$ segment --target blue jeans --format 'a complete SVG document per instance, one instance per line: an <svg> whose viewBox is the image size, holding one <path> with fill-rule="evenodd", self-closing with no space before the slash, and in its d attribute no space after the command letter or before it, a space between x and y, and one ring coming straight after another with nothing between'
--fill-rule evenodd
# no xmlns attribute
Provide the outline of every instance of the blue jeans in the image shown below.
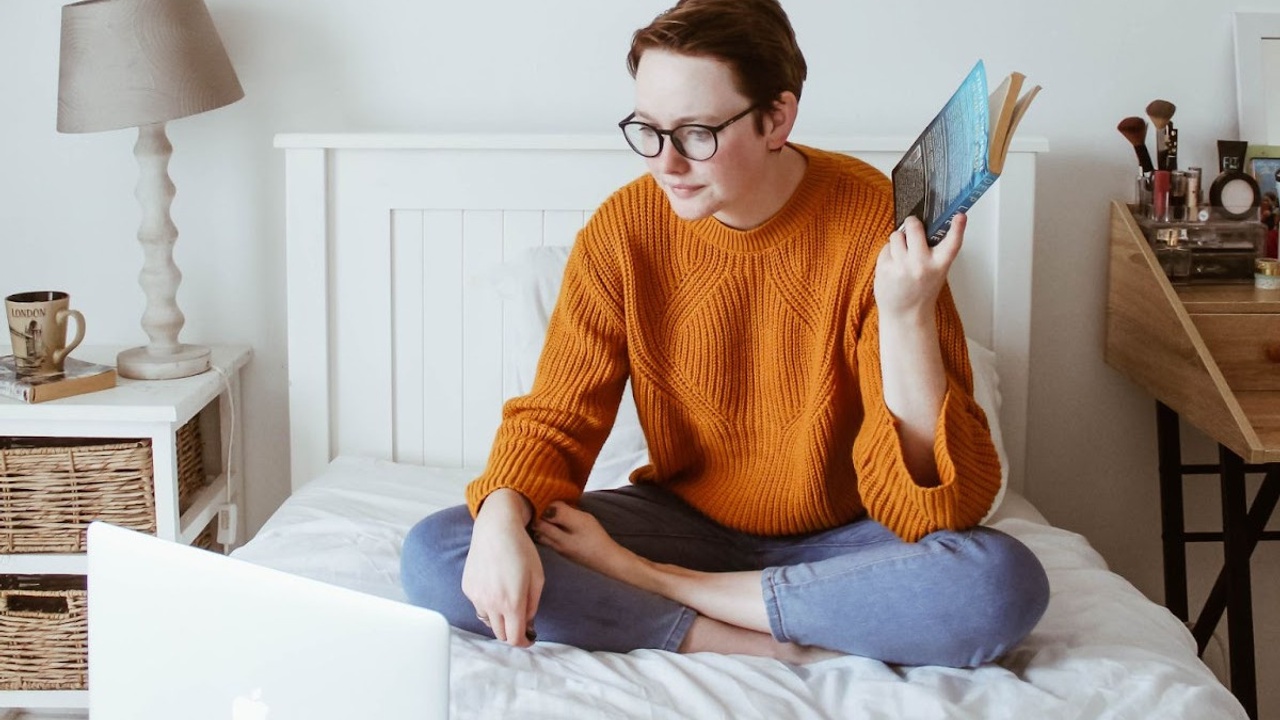
<svg viewBox="0 0 1280 720"><path fill-rule="evenodd" d="M651 560L703 571L762 571L761 589L775 639L821 647L896 664L968 667L995 659L1019 643L1035 626L1048 604L1049 587L1045 571L1030 550L1012 537L987 527L932 533L916 543L904 542L879 523L866 518L829 530L798 536L769 537L746 534L719 526L662 488L644 485L584 493L578 507L592 514L619 544ZM639 648L678 649L697 612L688 607L596 573L539 545L546 581L535 623L539 638L591 650L626 652ZM454 627L491 636L459 588L474 523L465 507L461 506L437 512L418 523L405 538L401 579L410 602L442 612Z"/></svg>

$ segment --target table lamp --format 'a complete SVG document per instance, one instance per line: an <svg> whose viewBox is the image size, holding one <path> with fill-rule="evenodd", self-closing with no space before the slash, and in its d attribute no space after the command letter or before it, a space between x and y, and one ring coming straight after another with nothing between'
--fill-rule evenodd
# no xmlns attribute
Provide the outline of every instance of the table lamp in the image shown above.
<svg viewBox="0 0 1280 720"><path fill-rule="evenodd" d="M244 93L203 0L87 0L62 7L61 40L57 129L66 133L93 132L135 127L140 131L134 149L140 172L135 192L143 212L138 237L145 254L139 281L147 301L141 324L150 341L148 345L122 351L116 359L119 376L138 379L169 379L195 375L209 369L210 351L208 347L180 343L178 337L185 320L175 301L181 277L172 252L178 233L168 211L176 191L167 171L172 148L165 131L166 122L222 107L243 98Z"/></svg>

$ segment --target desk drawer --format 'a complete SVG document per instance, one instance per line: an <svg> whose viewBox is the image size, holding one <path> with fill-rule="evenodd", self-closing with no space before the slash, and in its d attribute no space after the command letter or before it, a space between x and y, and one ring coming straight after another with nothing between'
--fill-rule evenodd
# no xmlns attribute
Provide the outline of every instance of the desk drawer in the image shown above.
<svg viewBox="0 0 1280 720"><path fill-rule="evenodd" d="M1236 391L1259 390L1280 390L1280 315L1270 314L1194 314L1190 316L1231 389Z"/></svg>

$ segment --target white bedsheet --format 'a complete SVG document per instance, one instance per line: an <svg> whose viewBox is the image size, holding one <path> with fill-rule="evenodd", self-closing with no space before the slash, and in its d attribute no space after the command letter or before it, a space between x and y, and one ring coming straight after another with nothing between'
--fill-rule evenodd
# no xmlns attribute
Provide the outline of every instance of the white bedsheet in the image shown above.
<svg viewBox="0 0 1280 720"><path fill-rule="evenodd" d="M1177 619L1106 568L1104 561L1081 536L1050 526L1026 500L1011 493L990 524L1026 542L1047 568L1052 592L1047 613L1028 640L999 662L970 670L929 667L903 668L851 656L802 667L751 657L638 651L627 654L592 653L548 642L522 651L461 631L455 633L452 652L452 717L456 719L525 718L743 719L818 718L1024 720L1029 719L1146 718L1202 720L1246 717L1238 703L1196 656L1193 638ZM417 467L360 458L339 458L319 477L294 494L251 541L234 553L242 559L385 597L404 600L398 581L400 543L409 526L433 510L462 502L462 488L476 471Z"/></svg>

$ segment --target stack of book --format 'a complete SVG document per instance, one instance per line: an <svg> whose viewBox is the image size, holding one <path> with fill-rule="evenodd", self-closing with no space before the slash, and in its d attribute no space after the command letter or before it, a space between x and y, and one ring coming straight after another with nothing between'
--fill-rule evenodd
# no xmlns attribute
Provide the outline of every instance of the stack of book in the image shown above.
<svg viewBox="0 0 1280 720"><path fill-rule="evenodd" d="M0 397L7 397L29 403L37 403L101 390L113 387L117 384L117 373L114 367L84 361L69 357L64 360L64 371L45 375L27 376L18 374L14 355L0 356Z"/></svg>

